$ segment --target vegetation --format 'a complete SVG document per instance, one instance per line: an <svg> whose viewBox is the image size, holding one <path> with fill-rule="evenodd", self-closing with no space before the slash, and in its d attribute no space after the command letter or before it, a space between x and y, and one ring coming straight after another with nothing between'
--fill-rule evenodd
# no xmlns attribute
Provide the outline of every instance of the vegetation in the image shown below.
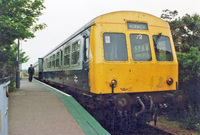
<svg viewBox="0 0 200 135"><path fill-rule="evenodd" d="M41 11L45 8L43 4L43 0L4 0L0 1L0 78L7 77L5 76L10 76L11 78L11 84L13 88L14 86L15 78L15 74L17 66L16 59L18 50L18 46L15 42L16 39L21 40L34 37L34 33L35 31L44 29L47 25L43 23L41 24L36 24L37 20L38 22L38 17L43 14L42 13ZM25 56L25 52L21 52L20 55L21 63L27 62L28 58L29 57Z"/></svg>
<svg viewBox="0 0 200 135"><path fill-rule="evenodd" d="M183 124L182 126L188 129L191 129L200 130L200 113L199 115L200 107L200 53L200 16L197 14L191 15L187 14L181 18L176 16L178 16L178 12L176 11L164 10L162 16L160 17L169 22L172 32L172 34L174 41L177 53L177 55L179 63L179 89L183 90L185 94L186 96L187 94L187 101L185 106L185 110L180 112L176 115L178 119L176 120L180 120Z"/></svg>
<svg viewBox="0 0 200 135"><path fill-rule="evenodd" d="M176 47L176 51L185 53L189 52L191 47L198 47L200 50L200 16L197 14L191 15L187 14L184 16L180 18L181 17L176 17L178 16L178 12L175 10L176 11L171 11L167 9L168 10L163 10L163 14L161 15L161 19L162 18L169 23L172 33L173 39Z"/></svg>

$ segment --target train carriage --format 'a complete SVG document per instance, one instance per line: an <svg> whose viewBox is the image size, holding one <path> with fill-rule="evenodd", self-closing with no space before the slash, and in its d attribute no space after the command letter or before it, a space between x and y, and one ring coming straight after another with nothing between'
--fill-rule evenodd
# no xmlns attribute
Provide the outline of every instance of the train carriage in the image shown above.
<svg viewBox="0 0 200 135"><path fill-rule="evenodd" d="M44 81L59 85L84 96L82 97L93 98L91 102L97 101L99 106L104 105L110 111L110 106L114 106L115 111L122 112L126 112L126 117L133 118L143 117L143 121L146 122L151 120L153 115L152 110L153 106L157 105L164 102L166 97L173 96L173 92L178 89L178 64L174 46L170 30L169 24L163 20L159 18L146 13L131 11L119 11L102 15L94 19L80 29L60 44L49 53L42 58L39 59L39 74L38 78ZM129 111L131 116L127 116ZM150 114L147 119L147 114Z"/></svg>

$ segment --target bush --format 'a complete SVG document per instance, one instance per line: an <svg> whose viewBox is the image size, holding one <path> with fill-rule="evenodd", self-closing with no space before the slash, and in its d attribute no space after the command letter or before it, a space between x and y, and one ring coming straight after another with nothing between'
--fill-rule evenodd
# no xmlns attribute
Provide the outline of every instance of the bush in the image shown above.
<svg viewBox="0 0 200 135"><path fill-rule="evenodd" d="M182 53L177 53L177 55L179 63L179 83L180 89L184 89L184 91L186 87L189 87L193 85L197 85L200 81L200 52L198 48L199 47L191 47L190 50L190 52L186 54Z"/></svg>
<svg viewBox="0 0 200 135"><path fill-rule="evenodd" d="M178 53L177 55L179 63L179 88L184 91L187 96L188 104L190 104L191 105L193 110L198 109L199 107L200 101L199 97L200 97L200 60L200 52L197 47L191 47L190 52L186 54L182 53Z"/></svg>
<svg viewBox="0 0 200 135"><path fill-rule="evenodd" d="M195 130L199 131L200 129L200 114L199 113L195 113L192 111L190 111L184 114L186 115L181 119L180 118L180 122L182 122L181 127L186 129Z"/></svg>
<svg viewBox="0 0 200 135"><path fill-rule="evenodd" d="M184 116L179 120L184 124L181 126L187 129L192 129L199 130L200 128L200 113L199 115L200 109L200 52L198 48L199 47L191 47L189 52L187 54L183 53L177 53L177 55L179 63L179 89L183 90L185 92L187 100L187 107L185 111L184 112L183 110L181 115Z"/></svg>

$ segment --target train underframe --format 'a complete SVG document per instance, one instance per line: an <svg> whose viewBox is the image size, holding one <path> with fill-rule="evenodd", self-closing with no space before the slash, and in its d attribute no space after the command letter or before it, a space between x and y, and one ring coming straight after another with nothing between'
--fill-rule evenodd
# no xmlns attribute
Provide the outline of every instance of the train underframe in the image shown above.
<svg viewBox="0 0 200 135"><path fill-rule="evenodd" d="M104 126L107 130L121 133L123 132L127 132L135 129L139 126L143 125L149 122L154 121L156 126L157 115L158 116L161 111L163 111L167 112L171 105L173 101L173 92L168 92L162 99L158 93L133 94L118 94L100 95L96 95L92 97L88 95L82 95L75 97L83 107L91 113L96 119L96 120L100 122L100 124Z"/></svg>
<svg viewBox="0 0 200 135"><path fill-rule="evenodd" d="M115 94L103 94L99 95L95 94L87 93L84 91L66 86L61 85L47 80L39 80L58 88L64 92L70 94L97 120L103 127L109 131L120 132L127 132L132 130L143 124L153 121L156 126L156 120L158 115L162 112L168 112L175 103L180 108L183 103L183 94L179 91L172 91L141 93L137 93Z"/></svg>

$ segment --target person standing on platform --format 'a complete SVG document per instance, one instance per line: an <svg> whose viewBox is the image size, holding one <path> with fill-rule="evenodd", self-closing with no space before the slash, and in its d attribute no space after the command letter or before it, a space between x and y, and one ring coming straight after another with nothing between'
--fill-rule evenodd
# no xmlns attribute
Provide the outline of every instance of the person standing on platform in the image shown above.
<svg viewBox="0 0 200 135"><path fill-rule="evenodd" d="M32 67L32 63L28 69L29 78L29 82L32 82L32 80L34 73L34 67Z"/></svg>

